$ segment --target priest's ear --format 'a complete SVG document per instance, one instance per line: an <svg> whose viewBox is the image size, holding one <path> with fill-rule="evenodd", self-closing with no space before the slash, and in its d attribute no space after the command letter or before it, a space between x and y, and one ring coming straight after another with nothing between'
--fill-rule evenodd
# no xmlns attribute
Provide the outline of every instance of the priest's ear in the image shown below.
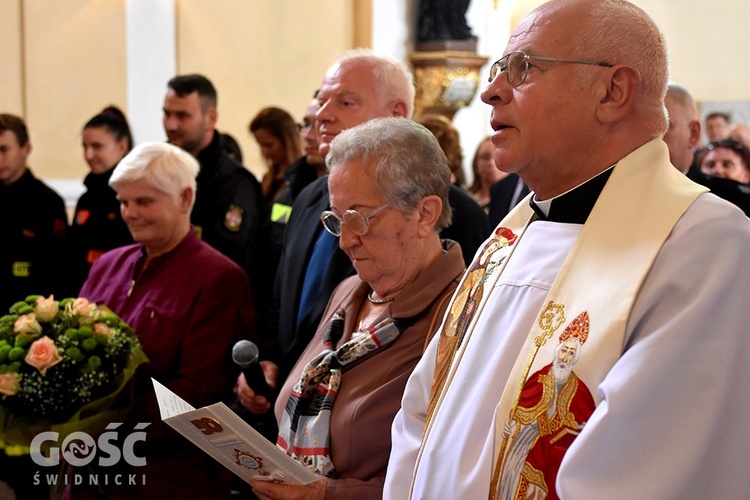
<svg viewBox="0 0 750 500"><path fill-rule="evenodd" d="M596 81L599 99L596 111L598 120L602 123L615 123L630 113L636 103L636 94L641 84L641 77L638 71L628 65L617 65L610 68L605 68L600 72L601 76Z"/></svg>

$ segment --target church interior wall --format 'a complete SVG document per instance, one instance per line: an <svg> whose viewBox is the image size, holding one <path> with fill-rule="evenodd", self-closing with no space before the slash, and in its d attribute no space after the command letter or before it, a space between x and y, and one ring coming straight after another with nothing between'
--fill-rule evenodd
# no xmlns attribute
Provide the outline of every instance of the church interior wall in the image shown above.
<svg viewBox="0 0 750 500"><path fill-rule="evenodd" d="M275 105L286 109L298 120L332 59L339 53L356 46L370 46L403 59L410 48L409 35L416 0L252 0L158 0L169 5L174 19L174 67L177 73L202 72L212 79L219 92L219 128L238 138L249 169L259 177L264 171L259 152L247 130L247 123L262 106ZM161 101L167 79L155 78L147 88L128 89L127 3L139 0L0 0L0 65L0 110L22 115L28 123L34 148L29 164L38 175L56 185L79 182L87 172L80 145L80 129L87 120L108 104L115 104L131 114L139 112L128 101L133 92L153 93L152 103ZM745 0L721 0L713 3L702 0L634 0L652 16L665 34L670 54L670 78L690 89L700 103L739 105L750 101L750 65L746 64L750 46L742 15ZM473 0L466 17L479 39L478 52L494 60L502 54L509 31L520 18L542 2L535 0ZM488 131L488 111L476 95L470 107L458 111L454 120L463 135L465 165L469 165L475 146ZM135 141L164 140L159 121L146 133L134 127ZM160 110L151 110L150 122L159 120ZM480 92L485 78L480 77Z"/></svg>

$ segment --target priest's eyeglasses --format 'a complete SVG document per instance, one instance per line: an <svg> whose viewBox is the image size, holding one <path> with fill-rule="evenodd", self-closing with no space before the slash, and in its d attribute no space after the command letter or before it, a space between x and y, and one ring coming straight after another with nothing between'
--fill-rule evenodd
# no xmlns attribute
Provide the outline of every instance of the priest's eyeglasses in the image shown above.
<svg viewBox="0 0 750 500"><path fill-rule="evenodd" d="M564 59L536 56L531 56L521 51L516 51L508 54L494 62L490 69L489 82L492 83L499 73L505 73L508 83L514 88L524 83L530 66L529 61L547 61L578 64L594 65L611 68L614 64L598 61L592 61L572 59Z"/></svg>
<svg viewBox="0 0 750 500"><path fill-rule="evenodd" d="M321 214L320 219L325 229L331 234L337 237L341 236L341 227L342 221L355 234L359 236L363 236L368 232L369 226L369 219L389 206L387 203L366 214L353 210L346 210L340 217L331 211L325 211Z"/></svg>

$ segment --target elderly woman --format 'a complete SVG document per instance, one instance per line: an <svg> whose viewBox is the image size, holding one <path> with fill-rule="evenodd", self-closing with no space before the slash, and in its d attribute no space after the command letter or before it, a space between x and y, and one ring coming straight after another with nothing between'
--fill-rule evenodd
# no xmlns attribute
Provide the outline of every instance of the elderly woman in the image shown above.
<svg viewBox="0 0 750 500"><path fill-rule="evenodd" d="M331 297L317 333L306 348L281 389L275 408L279 426L278 446L322 477L305 486L277 484L255 480L250 483L259 498L351 499L381 498L390 447L390 424L398 409L405 384L441 319L465 266L457 243L439 239L438 232L450 222L451 212L447 200L450 176L445 157L433 135L421 125L401 118L379 118L343 132L333 140L328 158L331 208L320 216L326 230L339 238L339 245L352 261L358 273L339 284Z"/></svg>
<svg viewBox="0 0 750 500"><path fill-rule="evenodd" d="M137 244L121 247L104 254L95 262L80 294L94 302L107 305L133 327L150 361L150 374L195 407L217 402L229 395L237 375L229 356L235 340L251 337L254 314L247 277L240 267L198 238L190 226L190 214L195 195L198 164L192 156L179 148L165 143L145 143L134 148L116 167L109 182L117 193L123 218ZM136 471L147 478L125 493L122 497L175 498L219 498L229 495L228 478L222 468L209 457L162 424L156 403L151 390L142 408L137 408L135 418L139 422L150 421L146 443L146 466Z"/></svg>

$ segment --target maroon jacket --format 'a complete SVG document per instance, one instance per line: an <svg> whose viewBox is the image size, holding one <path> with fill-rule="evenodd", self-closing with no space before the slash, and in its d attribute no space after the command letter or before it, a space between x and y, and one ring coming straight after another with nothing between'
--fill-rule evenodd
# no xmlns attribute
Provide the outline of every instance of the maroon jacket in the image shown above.
<svg viewBox="0 0 750 500"><path fill-rule="evenodd" d="M247 275L236 264L199 239L191 230L175 249L151 260L144 269L145 251L139 244L118 248L103 255L94 264L80 294L93 302L106 305L133 327L150 361L150 375L197 408L218 402L230 394L238 373L231 359L231 348L238 339L247 338L257 341L254 330L254 312ZM221 466L161 422L152 389L147 388L145 405L136 411L140 422L147 418L154 423L148 428L146 471L136 471L147 475L146 496L167 492L176 498L200 498L202 494L221 495L217 492L230 487L223 474L216 475ZM185 486L185 496L176 492Z"/></svg>

